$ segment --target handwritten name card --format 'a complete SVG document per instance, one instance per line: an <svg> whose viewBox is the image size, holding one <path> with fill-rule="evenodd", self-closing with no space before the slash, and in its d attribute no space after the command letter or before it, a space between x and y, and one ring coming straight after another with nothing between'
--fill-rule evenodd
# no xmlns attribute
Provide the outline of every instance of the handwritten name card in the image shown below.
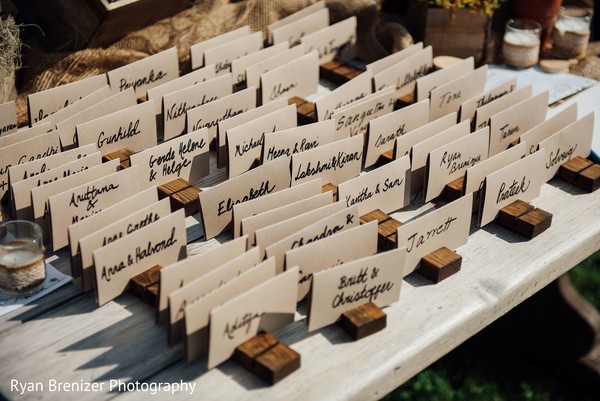
<svg viewBox="0 0 600 401"><path fill-rule="evenodd" d="M285 42L270 46L242 57L233 60L231 64L231 72L234 85L240 85L246 83L246 69L252 65L279 54L289 49L289 43Z"/></svg>
<svg viewBox="0 0 600 401"><path fill-rule="evenodd" d="M429 46L424 49L418 51L404 59L375 74L373 79L376 90L380 90L387 86L395 88L397 97L402 97L410 94L414 92L417 79L425 76L430 73L433 67L433 54L432 47Z"/></svg>
<svg viewBox="0 0 600 401"><path fill-rule="evenodd" d="M179 210L141 229L93 252L93 257L95 269L97 302L101 306L120 295L126 288L131 278L156 265L166 266L186 257L186 240L185 217L183 210Z"/></svg>
<svg viewBox="0 0 600 401"><path fill-rule="evenodd" d="M421 101L429 97L432 90L439 86L462 76L474 69L474 61L473 57L468 57L468 58L437 71L417 79L415 88L416 94L416 101Z"/></svg>
<svg viewBox="0 0 600 401"><path fill-rule="evenodd" d="M16 108L15 101L12 101L0 104L0 136L4 136L12 133L17 132L18 126L16 112Z"/></svg>
<svg viewBox="0 0 600 401"><path fill-rule="evenodd" d="M532 87L533 86L529 85L512 92L476 109L476 118L475 125L476 129L479 129L489 125L489 121L492 115L494 115L511 106L527 99L531 97Z"/></svg>
<svg viewBox="0 0 600 401"><path fill-rule="evenodd" d="M414 171L426 166L427 158L430 152L446 144L466 136L470 134L470 121L464 121L423 140L412 147L411 154L411 169ZM453 116L457 116L454 112Z"/></svg>
<svg viewBox="0 0 600 401"><path fill-rule="evenodd" d="M106 85L69 105L59 110L47 117L43 119L35 125L47 122L51 123L53 127L59 125L57 124L81 112L110 97L112 93L109 86Z"/></svg>
<svg viewBox="0 0 600 401"><path fill-rule="evenodd" d="M260 76L261 98L263 104L271 102L282 97L289 98L293 96L305 97L317 92L319 76L319 62L316 52L311 52L303 56L267 71Z"/></svg>
<svg viewBox="0 0 600 401"><path fill-rule="evenodd" d="M266 134L264 138L264 143L262 149L262 161L270 161L280 157L290 157L294 154L315 148L319 146L333 142L335 134L335 123L332 119L320 122L314 123Z"/></svg>
<svg viewBox="0 0 600 401"><path fill-rule="evenodd" d="M355 78L347 82L316 101L315 105L317 120L322 121L332 118L334 111L339 108L365 98L372 93L372 71L366 71Z"/></svg>
<svg viewBox="0 0 600 401"><path fill-rule="evenodd" d="M50 122L39 124L32 127L26 128L20 130L14 134L0 137L0 148L2 148L40 136L52 130L52 126Z"/></svg>
<svg viewBox="0 0 600 401"><path fill-rule="evenodd" d="M262 32L257 32L235 39L233 39L220 45L205 50L204 55L205 64L215 64L215 72L217 76L231 72L231 64L233 60L260 50L263 46L263 41Z"/></svg>
<svg viewBox="0 0 600 401"><path fill-rule="evenodd" d="M510 94L516 90L516 78L513 78L485 92L472 97L473 98L468 99L461 104L460 111L460 121L463 121L467 119L474 121L477 109L486 105L501 97Z"/></svg>
<svg viewBox="0 0 600 401"><path fill-rule="evenodd" d="M423 42L418 42L403 49L366 65L366 70L372 70L374 75L375 75L398 63L415 54L423 49Z"/></svg>
<svg viewBox="0 0 600 401"><path fill-rule="evenodd" d="M448 115L436 120L418 127L412 130L407 130L407 132L402 135L397 137L395 142L396 149L395 154L396 158L399 158L409 154L413 146L450 128L456 124L456 119L457 115L454 112Z"/></svg>
<svg viewBox="0 0 600 401"><path fill-rule="evenodd" d="M244 36L250 35L251 31L249 25L244 26L239 28L195 44L190 47L190 51L191 65L193 70L201 67L205 65L204 52L209 49L229 42Z"/></svg>
<svg viewBox="0 0 600 401"><path fill-rule="evenodd" d="M277 55L268 58L252 65L246 68L246 87L254 86L258 87L261 86L261 76L265 73L271 70L284 65L289 62L294 61L302 57L305 53L303 44L301 44L290 49L283 51ZM317 79L318 77L318 71L317 73Z"/></svg>
<svg viewBox="0 0 600 401"><path fill-rule="evenodd" d="M268 40L269 43L273 43L273 30L283 26L299 20L327 7L325 1L318 1L310 5L308 5L301 9L283 18L272 23L267 26Z"/></svg>
<svg viewBox="0 0 600 401"><path fill-rule="evenodd" d="M383 307L399 300L402 281L402 272L406 255L405 249L398 249L350 262L334 268L315 273L312 280L310 308L308 316L308 332L313 331L333 323L345 312L372 301L378 306Z"/></svg>
<svg viewBox="0 0 600 401"><path fill-rule="evenodd" d="M308 34L315 32L327 27L329 24L329 9L323 8L299 19L279 27L272 30L272 37L274 45L284 43L292 47L301 43L302 38Z"/></svg>
<svg viewBox="0 0 600 401"><path fill-rule="evenodd" d="M557 114L529 130L520 136L519 140L527 143L528 145L527 153L530 154L534 153L538 149L540 142L548 138L561 130L577 120L577 103L574 104L565 109Z"/></svg>
<svg viewBox="0 0 600 401"><path fill-rule="evenodd" d="M356 41L357 37L356 33L357 21L356 17L352 16L335 24L306 35L302 37L301 42L305 47L307 53L317 49L320 64L333 60L335 58L341 60L348 61L356 56Z"/></svg>
<svg viewBox="0 0 600 401"><path fill-rule="evenodd" d="M482 93L484 91L487 74L487 64L471 72L468 73L445 84L439 86L431 91L430 98L430 118L435 119L453 112L459 112L462 102L475 96Z"/></svg>

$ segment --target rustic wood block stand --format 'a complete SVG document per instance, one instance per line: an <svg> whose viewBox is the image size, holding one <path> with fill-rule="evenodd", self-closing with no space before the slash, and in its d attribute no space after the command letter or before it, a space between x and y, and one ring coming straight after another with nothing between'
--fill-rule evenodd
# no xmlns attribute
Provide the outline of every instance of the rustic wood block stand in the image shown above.
<svg viewBox="0 0 600 401"><path fill-rule="evenodd" d="M311 102L308 102L304 99L295 95L294 97L289 98L288 103L289 105L296 104L297 108L298 125L304 125L314 123L317 121L315 108L315 104Z"/></svg>
<svg viewBox="0 0 600 401"><path fill-rule="evenodd" d="M234 352L233 359L246 369L267 383L272 385L278 382L300 368L301 362L300 355L295 351L279 341L269 333L264 332L259 334L248 340L236 348Z"/></svg>
<svg viewBox="0 0 600 401"><path fill-rule="evenodd" d="M334 203L338 201L338 189L336 185L329 183L328 183L322 186L322 192L324 193L330 191L332 192L333 197L333 201Z"/></svg>
<svg viewBox="0 0 600 401"><path fill-rule="evenodd" d="M380 252L396 248L397 246L397 230L402 224L402 223L390 217L390 216L379 209L377 209L360 217L360 223L364 224L374 220L378 220L378 250Z"/></svg>
<svg viewBox="0 0 600 401"><path fill-rule="evenodd" d="M551 226L552 220L552 214L536 207L526 202L517 200L501 209L496 218L495 222L528 239L532 239L543 232Z"/></svg>
<svg viewBox="0 0 600 401"><path fill-rule="evenodd" d="M345 62L336 60L332 60L321 65L319 69L320 77L336 84L341 85L360 75L363 71Z"/></svg>
<svg viewBox="0 0 600 401"><path fill-rule="evenodd" d="M384 329L387 324L387 316L383 310L373 303L369 302L353 309L349 311L344 312L339 322L340 327L355 340L359 340Z"/></svg>
<svg viewBox="0 0 600 401"><path fill-rule="evenodd" d="M163 199L169 197L172 212L184 208L186 216L190 216L198 212L199 212L199 206L198 195L202 190L183 179L179 178L177 179L162 185L157 188L158 190L159 199Z"/></svg>
<svg viewBox="0 0 600 401"><path fill-rule="evenodd" d="M463 176L449 183L445 186L443 190L442 195L447 201L451 202L460 198L463 194L464 176Z"/></svg>
<svg viewBox="0 0 600 401"><path fill-rule="evenodd" d="M161 265L155 265L144 272L130 279L129 291L133 294L152 306L156 306L158 295Z"/></svg>
<svg viewBox="0 0 600 401"><path fill-rule="evenodd" d="M583 189L589 192L593 192L600 187L600 165L582 157L578 156L561 165L559 172L559 177L566 181Z"/></svg>
<svg viewBox="0 0 600 401"><path fill-rule="evenodd" d="M462 257L455 252L445 247L443 247L422 258L419 268L416 271L425 277L437 283L460 271L462 261Z"/></svg>
<svg viewBox="0 0 600 401"><path fill-rule="evenodd" d="M107 154L102 157L102 162L106 162L117 159L120 161L120 165L122 169L126 168L131 167L130 156L136 153L132 150L128 148L123 148L116 151Z"/></svg>

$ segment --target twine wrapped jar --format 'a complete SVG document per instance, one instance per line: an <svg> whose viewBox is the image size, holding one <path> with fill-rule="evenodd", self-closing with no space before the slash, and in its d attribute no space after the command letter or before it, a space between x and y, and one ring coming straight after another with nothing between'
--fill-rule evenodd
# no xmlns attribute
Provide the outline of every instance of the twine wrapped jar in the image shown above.
<svg viewBox="0 0 600 401"><path fill-rule="evenodd" d="M512 19L507 21L505 33L503 40L503 56L505 64L519 68L526 68L537 64L539 59L540 43L541 26L537 21L522 19Z"/></svg>
<svg viewBox="0 0 600 401"><path fill-rule="evenodd" d="M562 7L558 15L558 19L554 25L551 36L553 49L562 57L567 58L581 58L585 56L590 36L590 27L592 16L591 12L584 8L576 7Z"/></svg>

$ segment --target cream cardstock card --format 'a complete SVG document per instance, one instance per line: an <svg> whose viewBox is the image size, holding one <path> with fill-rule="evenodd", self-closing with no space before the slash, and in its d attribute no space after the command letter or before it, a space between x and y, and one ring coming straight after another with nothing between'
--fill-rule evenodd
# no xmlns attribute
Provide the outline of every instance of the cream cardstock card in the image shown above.
<svg viewBox="0 0 600 401"><path fill-rule="evenodd" d="M360 216L358 212L358 208L356 205L344 209L321 220L309 225L273 244L265 248L267 258L274 256L278 272L283 271L285 264L285 254L288 250L295 249L351 228L360 225ZM293 266L287 266L288 268Z"/></svg>
<svg viewBox="0 0 600 401"><path fill-rule="evenodd" d="M390 67L391 67L411 56L423 49L423 42L418 42L403 49L366 65L366 70L372 70L374 75L376 75Z"/></svg>
<svg viewBox="0 0 600 401"><path fill-rule="evenodd" d="M180 90L183 89L194 86L216 77L214 65L210 65L203 68L198 69L184 75L171 81L166 82L158 86L152 88L147 91L148 100L154 100L155 112L157 115L168 109L163 107L163 98L167 95Z"/></svg>
<svg viewBox="0 0 600 401"><path fill-rule="evenodd" d="M289 62L294 61L300 58L305 54L304 49L304 45L301 44L290 49L284 51L277 55L268 58L252 65L246 68L246 87L254 86L258 87L261 86L261 76L265 73L276 68L284 65ZM311 62L310 64L312 68L313 62ZM318 71L317 73L317 79L318 77Z"/></svg>
<svg viewBox="0 0 600 401"><path fill-rule="evenodd" d="M235 204L246 202L288 188L290 184L290 176L289 163L287 159L281 158L262 165L250 171L215 186L203 190L199 195L200 206L204 230L206 239L211 239L226 229L232 221L233 208Z"/></svg>
<svg viewBox="0 0 600 401"><path fill-rule="evenodd" d="M396 139L415 129L428 123L429 119L429 99L422 101L376 118L370 121L368 127L367 143L365 161L365 167L369 167L376 163L381 154L393 150L395 145Z"/></svg>
<svg viewBox="0 0 600 401"><path fill-rule="evenodd" d="M542 123L546 118L548 97L549 93L546 91L540 94L516 104L494 115L490 119L490 144L489 155L495 155L508 148L512 142L518 140L520 135L526 132L530 129Z"/></svg>
<svg viewBox="0 0 600 401"><path fill-rule="evenodd" d="M263 41L262 32L255 32L248 35L235 39L229 41L220 45L205 50L204 55L204 60L205 64L215 64L215 72L217 76L231 72L231 64L233 60L247 55L260 50L263 46Z"/></svg>
<svg viewBox="0 0 600 401"><path fill-rule="evenodd" d="M250 245L255 245L255 231L269 226L301 214L314 210L332 203L332 198L331 193L326 192L303 199L251 216L245 218L241 220L241 231L244 235L248 235L249 239ZM299 186L292 188L299 188Z"/></svg>
<svg viewBox="0 0 600 401"><path fill-rule="evenodd" d="M427 75L433 69L433 54L432 47L429 46L392 65L382 71L375 74L373 79L376 90L380 90L387 86L395 88L397 97L402 97L413 93L415 89L416 80Z"/></svg>
<svg viewBox="0 0 600 401"><path fill-rule="evenodd" d="M250 270L243 273L238 277L221 286L190 305L186 306L184 310L185 330L185 347L186 359L188 363L198 359L208 351L208 329L210 314L211 310L240 294L242 294L275 276L275 266L273 258L259 264ZM170 327L179 327L180 333L182 329L180 325L173 325Z"/></svg>
<svg viewBox="0 0 600 401"><path fill-rule="evenodd" d="M27 140L43 135L52 130L53 128L50 122L34 125L33 127L25 128L20 130L16 133L12 135L8 135L0 137L0 149Z"/></svg>
<svg viewBox="0 0 600 401"><path fill-rule="evenodd" d="M527 143L528 145L527 153L530 154L534 153L538 149L540 142L548 138L561 130L577 120L577 103L574 104L563 110L552 117L532 128L520 136L519 140Z"/></svg>
<svg viewBox="0 0 600 401"><path fill-rule="evenodd" d="M175 138L130 156L131 165L139 166L140 172L139 179L142 187L159 186L178 178L182 178L190 183L194 183L209 173L208 146L208 130L204 128Z"/></svg>
<svg viewBox="0 0 600 401"><path fill-rule="evenodd" d="M275 45L283 43L293 47L300 44L302 38L306 35L327 27L329 24L329 9L323 8L295 21L289 23L272 30L272 38Z"/></svg>
<svg viewBox="0 0 600 401"><path fill-rule="evenodd" d="M123 218L105 226L103 226L96 231L82 238L78 242L79 256L81 267L81 273L84 291L89 291L95 287L95 276L93 266L93 252L97 249L110 244L124 237L165 217L171 213L170 205L168 199L164 199L145 207L138 206L135 211Z"/></svg>
<svg viewBox="0 0 600 401"><path fill-rule="evenodd" d="M160 270L159 293L157 320L160 325L168 322L168 309L169 308L168 297L171 293L196 279L208 273L214 269L245 253L247 249L248 236L244 236L225 243L200 254L190 256L185 259L170 265L164 267Z"/></svg>
<svg viewBox="0 0 600 401"><path fill-rule="evenodd" d="M93 252L95 270L97 303L103 305L121 294L128 286L130 279L156 265L166 266L186 257L186 239L185 216L184 211L181 209L139 230Z"/></svg>
<svg viewBox="0 0 600 401"><path fill-rule="evenodd" d="M133 88L137 98L141 98L146 96L148 90L179 77L179 64L176 46L171 48L107 72L108 79L113 93L125 90L129 88Z"/></svg>
<svg viewBox="0 0 600 401"><path fill-rule="evenodd" d="M250 87L214 101L192 109L187 112L187 132L196 131L204 127L208 128L209 134L209 145L216 137L217 129L219 122L241 114L256 107L256 87ZM172 138L165 136L165 141Z"/></svg>
<svg viewBox="0 0 600 401"><path fill-rule="evenodd" d="M308 316L308 331L310 332L336 322L343 313L371 301L381 308L399 300L402 278L402 273L406 256L406 249L396 249L376 255L349 262L331 269L324 270L313 275L311 290L310 308Z"/></svg>
<svg viewBox="0 0 600 401"><path fill-rule="evenodd" d="M411 152L411 169L413 171L426 166L427 158L430 152L444 145L461 138L470 135L470 121L466 120L440 132L414 145L413 146ZM455 117L455 113L451 114Z"/></svg>
<svg viewBox="0 0 600 401"><path fill-rule="evenodd" d="M516 78L513 78L483 93L477 95L469 99L467 99L460 105L460 121L463 121L467 119L474 121L476 110L490 103L499 98L509 94L516 90Z"/></svg>
<svg viewBox="0 0 600 401"><path fill-rule="evenodd" d="M339 22L302 37L301 42L305 47L307 53L317 49L320 64L331 61L335 58L341 60L348 61L355 57L356 53L356 42L357 36L356 32L357 24L357 18L353 16Z"/></svg>
<svg viewBox="0 0 600 401"><path fill-rule="evenodd" d="M402 129L402 135L396 137L395 144L395 157L399 158L409 154L413 146L443 131L452 127L456 124L456 119L457 115L454 112L448 115L436 120L417 127L411 130L407 129L405 133ZM429 105L430 104L426 103L428 109ZM420 102L416 104L423 104Z"/></svg>
<svg viewBox="0 0 600 401"><path fill-rule="evenodd" d="M439 86L431 91L430 98L430 119L435 119L453 112L459 112L462 102L484 92L488 67L485 65L445 84Z"/></svg>
<svg viewBox="0 0 600 401"><path fill-rule="evenodd" d="M364 215L376 209L380 209L387 214L402 208L410 203L410 185L407 185L410 178L410 160L408 156L404 156L358 177L340 184L338 188L338 199L346 204L346 206L358 205L359 211L359 215Z"/></svg>
<svg viewBox="0 0 600 401"><path fill-rule="evenodd" d="M153 101L149 101L78 125L76 126L79 145L95 144L103 155L107 154L126 147L137 152L156 145L157 141L156 120L153 107L154 109Z"/></svg>
<svg viewBox="0 0 600 401"><path fill-rule="evenodd" d="M539 151L485 176L483 207L479 214L480 218L479 226L483 226L493 221L496 217L499 210L517 200L530 201L539 196L540 190L543 183L544 169L547 158L545 149L540 149Z"/></svg>
<svg viewBox="0 0 600 401"><path fill-rule="evenodd" d="M17 132L18 128L16 113L16 109L15 100L0 104L0 137L16 132Z"/></svg>
<svg viewBox="0 0 600 401"><path fill-rule="evenodd" d="M59 137L57 132L54 131L47 134L35 137L15 144L0 148L0 198L3 198L5 194L9 189L8 171L10 167L40 159L57 154L61 152L60 142Z"/></svg>
<svg viewBox="0 0 600 401"><path fill-rule="evenodd" d="M232 94L232 80L230 72L218 77L210 79L202 83L184 88L166 95L163 98L163 118L164 136L168 138L172 138L184 132L186 128L186 115L189 110Z"/></svg>
<svg viewBox="0 0 600 401"><path fill-rule="evenodd" d="M291 266L298 266L299 270L298 293L298 301L302 300L309 292L313 274L320 271L341 265L345 263L373 255L377 253L378 232L376 220L350 229L333 236L317 241L302 247L287 251L285 255L286 265Z"/></svg>
<svg viewBox="0 0 600 401"><path fill-rule="evenodd" d="M366 135L368 125L370 121L378 117L389 113L393 110L396 100L395 94L392 88L387 88L367 96L361 100L339 109L335 110L331 118L336 122L336 140L347 138L358 135L362 136Z"/></svg>
<svg viewBox="0 0 600 401"><path fill-rule="evenodd" d="M317 148L293 155L291 164L292 168L292 186L311 180L320 176L324 183L330 183L337 185L352 178L356 177L360 174L363 155L363 136L356 136L330 143Z"/></svg>
<svg viewBox="0 0 600 401"><path fill-rule="evenodd" d="M322 193L322 181L319 179L315 179L298 186L289 188L273 193L264 196L257 199L250 200L245 202L233 205L234 239L241 235L241 220L248 217L297 201Z"/></svg>
<svg viewBox="0 0 600 401"><path fill-rule="evenodd" d="M272 23L267 26L268 40L269 43L273 43L273 30L283 26L299 20L320 10L326 8L326 4L325 1L318 1L310 5L308 5L301 9L283 18Z"/></svg>
<svg viewBox="0 0 600 401"><path fill-rule="evenodd" d="M210 313L208 363L208 368L210 369L227 360L233 353L236 347L257 334L259 330L273 332L293 322L296 308L296 301L298 269L296 268L278 275L266 281L213 309Z"/></svg>
<svg viewBox="0 0 600 401"><path fill-rule="evenodd" d="M251 31L249 25L244 26L239 28L195 44L190 47L191 68L195 70L205 65L204 53L207 50L229 42L244 36L250 35Z"/></svg>
<svg viewBox="0 0 600 401"><path fill-rule="evenodd" d="M483 106L476 109L476 120L475 125L476 129L479 129L489 125L489 121L492 115L494 115L506 109L531 97L532 89L531 84L514 91L491 102Z"/></svg>
<svg viewBox="0 0 600 401"><path fill-rule="evenodd" d="M372 78L373 76L371 71L367 71L354 78L347 82L316 101L315 106L317 121L322 121L332 118L334 111L339 108L343 107L357 101L365 98L372 93Z"/></svg>
<svg viewBox="0 0 600 401"><path fill-rule="evenodd" d="M488 155L489 139L489 127L485 127L471 134L442 146L430 152L427 162L426 184L425 195L425 203L441 195L446 185L458 178L463 177L467 169L487 159Z"/></svg>
<svg viewBox="0 0 600 401"><path fill-rule="evenodd" d="M473 57L468 57L468 58L425 76L417 79L415 88L416 94L416 101L421 101L429 97L431 91L437 87L449 82L466 74L474 69L474 61Z"/></svg>
<svg viewBox="0 0 600 401"><path fill-rule="evenodd" d="M59 110L75 102L108 84L107 78L106 74L101 74L49 89L31 94L27 96L30 122L33 125Z"/></svg>
<svg viewBox="0 0 600 401"><path fill-rule="evenodd" d="M543 140L539 145L540 149L545 149L546 153L545 169L542 180L546 182L555 176L561 165L578 156L585 158L590 156L592 140L594 129L594 113L592 112L564 128L557 133L548 138Z"/></svg>
<svg viewBox="0 0 600 401"><path fill-rule="evenodd" d="M453 250L467 243L471 224L473 194L468 194L438 209L412 220L397 229L398 248L406 248L406 260L404 271L404 277L417 269L423 257L443 247Z"/></svg>
<svg viewBox="0 0 600 401"><path fill-rule="evenodd" d="M319 61L316 52L309 52L309 53L294 60L265 72L260 77L261 97L263 105L283 97L288 98L295 96L305 97L317 92L319 79Z"/></svg>
<svg viewBox="0 0 600 401"><path fill-rule="evenodd" d="M229 129L226 134L227 139L228 157L228 172L230 178L237 176L249 170L258 159L262 164L262 150L265 134L292 128L297 126L296 104L292 105L279 109L268 114L236 127Z"/></svg>
<svg viewBox="0 0 600 401"><path fill-rule="evenodd" d="M36 125L46 122L50 122L53 127L59 125L57 124L85 110L110 97L112 93L109 86L107 85L89 94L64 108L61 109L51 115L36 123Z"/></svg>
<svg viewBox="0 0 600 401"><path fill-rule="evenodd" d="M53 251L60 249L69 244L68 231L68 226L82 220L123 199L133 195L139 190L139 169L135 166L126 169L86 183L52 196L48 200L51 220Z"/></svg>
<svg viewBox="0 0 600 401"><path fill-rule="evenodd" d="M285 130L265 134L262 152L262 158L263 162L270 161L280 157L290 157L294 154L315 148L319 146L333 142L335 135L335 120L325 120L325 121L308 124Z"/></svg>
<svg viewBox="0 0 600 401"><path fill-rule="evenodd" d="M238 58L232 61L231 66L232 81L234 85L238 85L246 83L246 69L252 65L279 54L284 51L288 50L289 46L287 42L280 43L249 54L245 56Z"/></svg>

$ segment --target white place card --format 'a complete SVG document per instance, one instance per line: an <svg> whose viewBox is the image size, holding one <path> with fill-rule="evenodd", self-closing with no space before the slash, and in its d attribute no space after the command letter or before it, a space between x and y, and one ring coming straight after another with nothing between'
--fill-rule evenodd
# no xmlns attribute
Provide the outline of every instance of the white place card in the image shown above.
<svg viewBox="0 0 600 401"><path fill-rule="evenodd" d="M320 30L328 26L330 18L328 9L323 8L297 20L272 30L272 37L274 45L283 43L287 44L291 47L295 46L301 43L301 39L306 35Z"/></svg>
<svg viewBox="0 0 600 401"><path fill-rule="evenodd" d="M509 94L516 90L516 78L513 78L485 92L468 99L461 104L460 111L460 122L468 119L474 122L476 110L490 103L499 98Z"/></svg>
<svg viewBox="0 0 600 401"><path fill-rule="evenodd" d="M354 15L346 19L312 33L306 35L302 37L301 42L305 47L305 51L308 53L314 50L318 50L319 65L334 59L334 58L345 61L351 60L356 54L356 44L357 36L356 32L357 26L357 19Z"/></svg>
<svg viewBox="0 0 600 401"><path fill-rule="evenodd" d="M380 59L370 63L366 65L366 69L373 71L374 76L390 67L399 63L409 57L415 54L423 49L423 42L419 42L405 48Z"/></svg>
<svg viewBox="0 0 600 401"><path fill-rule="evenodd" d="M251 31L249 26L246 25L239 28L195 44L190 47L191 68L195 70L206 65L204 57L205 51L209 49L229 42L244 36L250 35Z"/></svg>
<svg viewBox="0 0 600 401"><path fill-rule="evenodd" d="M236 59L232 61L231 66L232 81L234 85L240 85L246 83L246 69L252 65L279 54L289 49L289 43L285 42L270 46Z"/></svg>
<svg viewBox="0 0 600 401"><path fill-rule="evenodd" d="M12 133L17 132L18 126L16 113L16 109L15 100L0 104L0 136L4 136Z"/></svg>
<svg viewBox="0 0 600 401"><path fill-rule="evenodd" d="M280 66L274 68L264 73L260 77L261 97L263 105L283 97L288 98L295 96L305 97L317 92L319 77L319 61L316 52L310 52L305 55Z"/></svg>
<svg viewBox="0 0 600 401"><path fill-rule="evenodd" d="M453 80L473 70L474 68L474 61L473 57L469 57L461 61L427 75L416 80L416 84L415 88L416 94L416 101L421 101L429 97L432 90L445 83Z"/></svg>
<svg viewBox="0 0 600 401"><path fill-rule="evenodd" d="M531 97L532 89L531 84L522 88L518 89L487 104L477 109L476 112L475 128L479 129L489 125L489 121L492 115L494 115L506 109L511 106L527 99Z"/></svg>
<svg viewBox="0 0 600 401"><path fill-rule="evenodd" d="M347 82L319 99L315 103L315 110L318 122L332 118L334 111L339 108L365 98L372 93L372 71L365 71L355 78Z"/></svg>
<svg viewBox="0 0 600 401"><path fill-rule="evenodd" d="M273 30L283 26L299 20L327 7L325 1L318 1L301 9L279 20L272 23L267 26L268 40L269 43L273 43Z"/></svg>
<svg viewBox="0 0 600 401"><path fill-rule="evenodd" d="M414 93L415 89L416 81L430 73L433 67L433 49L429 46L414 53L402 60L375 74L373 80L376 91L388 86L395 88L397 97L403 97L408 95Z"/></svg>
<svg viewBox="0 0 600 401"><path fill-rule="evenodd" d="M41 123L28 128L24 128L13 134L0 137L0 148L2 148L37 137L41 136L52 130L53 128L50 122L45 123Z"/></svg>
<svg viewBox="0 0 600 401"><path fill-rule="evenodd" d="M59 110L47 117L36 123L36 125L47 122L51 123L54 128L56 126L61 122L85 110L110 97L112 93L109 86L106 85L71 104Z"/></svg>
<svg viewBox="0 0 600 401"><path fill-rule="evenodd" d="M280 157L290 157L294 154L315 148L325 144L332 143L335 139L335 120L325 120L325 121L309 124L272 133L265 134L262 152L262 161L270 161Z"/></svg>
<svg viewBox="0 0 600 401"><path fill-rule="evenodd" d="M415 144L411 150L411 169L414 171L426 166L427 158L430 152L444 145L461 138L470 135L470 121L467 120L457 124ZM456 116L456 112L450 115Z"/></svg>
<svg viewBox="0 0 600 401"><path fill-rule="evenodd" d="M231 71L231 64L233 60L260 50L263 46L263 41L262 32L254 32L254 33L234 39L222 44L208 49L204 51L204 60L205 64L215 64L215 72L217 76L232 72Z"/></svg>
<svg viewBox="0 0 600 401"><path fill-rule="evenodd" d="M452 112L458 112L463 102L479 94L483 93L485 86L487 74L487 64L468 73L445 84L439 86L431 91L430 98L430 119L436 119Z"/></svg>
<svg viewBox="0 0 600 401"><path fill-rule="evenodd" d="M268 58L252 65L246 68L246 87L254 86L258 87L261 86L261 76L265 73L271 70L284 65L289 62L294 61L301 57L305 54L304 45L301 44L290 49L284 51L277 55Z"/></svg>
<svg viewBox="0 0 600 401"><path fill-rule="evenodd" d="M519 141L525 141L528 145L527 153L531 154L538 150L540 142L550 137L577 120L577 103L575 103L543 122L532 128L519 137Z"/></svg>

